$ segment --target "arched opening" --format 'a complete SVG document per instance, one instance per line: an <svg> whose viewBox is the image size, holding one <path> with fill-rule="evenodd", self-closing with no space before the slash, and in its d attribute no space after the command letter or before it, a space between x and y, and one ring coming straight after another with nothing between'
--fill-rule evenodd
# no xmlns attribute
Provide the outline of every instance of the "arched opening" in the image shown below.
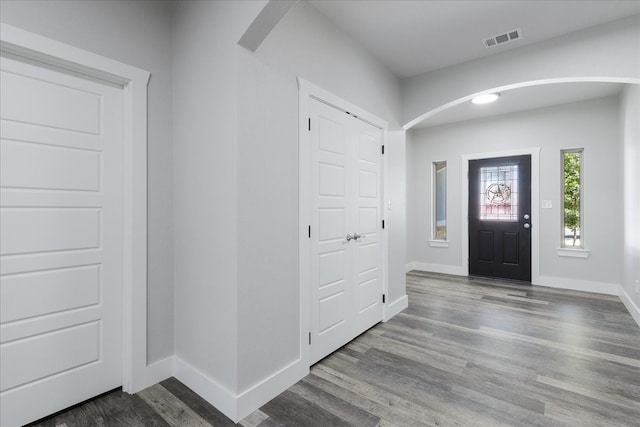
<svg viewBox="0 0 640 427"><path fill-rule="evenodd" d="M424 121L438 114L465 103L480 95L498 92L503 93L520 89L529 88L538 86L577 83L607 83L630 84L640 84L640 78L609 77L570 77L566 78L545 79L528 81L499 86L468 94L468 95L458 98L426 112L403 125L404 130L408 130L418 125Z"/></svg>
<svg viewBox="0 0 640 427"><path fill-rule="evenodd" d="M406 124L404 128L414 135L408 139L414 143L407 156L408 168L413 170L407 177L409 189L408 200L421 200L419 210L412 215L425 223L409 232L424 240L425 234L432 235L432 224L428 224L432 208L427 207L430 177L428 172L417 172L418 169L428 169L433 162L449 161L450 195L457 199L449 207L450 241L445 245L422 241L408 260L420 269L446 273L467 275L468 237L468 199L469 187L467 175L468 160L519 155L532 155L532 187L532 283L615 294L617 279L593 278L583 274L573 275L575 262L556 252L560 245L561 226L560 191L560 155L562 149L579 148L590 135L584 129L597 128L598 112L605 111L607 119L607 138L600 138L600 148L596 148L595 135L587 146L590 192L607 178L613 186L625 184L625 195L630 181L614 173L607 175L604 171L621 171L624 155L618 132L618 100L622 90L640 84L640 79L634 78L581 77L529 81L489 88L463 96L432 109ZM500 100L491 107L525 93L541 97L545 94L557 92L555 102L520 108L521 114L510 115L511 111L500 111L495 118L509 125L510 136L502 139L518 137L520 131L528 133L519 123L526 110L537 110L534 115L553 119L553 114L564 110L566 104L576 104L566 108L574 112L572 125L556 126L564 132L552 145L543 145L542 139L529 135L521 139L528 142L496 142L508 132L495 132L489 137L479 136L471 132L475 125L498 120L472 121L478 117L454 119L454 112L472 108L482 108L468 103L474 96L501 91ZM606 215L617 218L618 213L600 213L602 191L598 190L589 194L589 227L602 229L606 226L601 219ZM606 251L610 244L618 248L623 235L611 219L611 225L617 233L605 244L592 238L589 248L596 247ZM590 115L581 121L577 119L582 103L606 98L607 102L589 107ZM466 142L459 144L454 142L449 129L466 128L457 134L466 136ZM417 148L420 143L429 140L429 148ZM416 224L414 220L408 222L408 228ZM545 229L543 237L535 235ZM447 143L441 143L446 132ZM594 264L591 260L579 265ZM448 121L439 118L450 115ZM540 202L554 202L549 205ZM435 128L432 132L425 128ZM553 268L547 268L553 262ZM444 123L450 126L439 126Z"/></svg>

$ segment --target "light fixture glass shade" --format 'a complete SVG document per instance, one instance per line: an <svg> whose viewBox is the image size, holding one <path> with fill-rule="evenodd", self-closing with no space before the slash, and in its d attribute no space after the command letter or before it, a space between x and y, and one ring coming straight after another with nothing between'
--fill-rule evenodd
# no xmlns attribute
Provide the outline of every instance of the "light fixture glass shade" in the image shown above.
<svg viewBox="0 0 640 427"><path fill-rule="evenodd" d="M488 94L480 95L472 99L472 103L477 104L485 104L493 102L497 100L500 95L500 93L490 93L492 94Z"/></svg>

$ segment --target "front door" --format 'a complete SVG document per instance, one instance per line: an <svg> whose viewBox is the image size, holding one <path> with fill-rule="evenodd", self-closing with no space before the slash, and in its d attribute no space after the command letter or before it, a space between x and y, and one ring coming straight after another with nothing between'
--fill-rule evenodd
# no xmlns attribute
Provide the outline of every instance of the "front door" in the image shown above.
<svg viewBox="0 0 640 427"><path fill-rule="evenodd" d="M531 282L531 155L518 156L475 160L469 162L469 275L496 277Z"/></svg>
<svg viewBox="0 0 640 427"><path fill-rule="evenodd" d="M0 160L1 164L0 227L0 370L1 426L22 425L122 385L123 217L123 88L101 83L4 55L1 59Z"/></svg>
<svg viewBox="0 0 640 427"><path fill-rule="evenodd" d="M310 132L311 136L311 227L309 235L311 242L312 325L311 348L311 364L316 362L345 344L378 322L382 320L382 243L381 220L381 130L363 121L319 101L311 100Z"/></svg>

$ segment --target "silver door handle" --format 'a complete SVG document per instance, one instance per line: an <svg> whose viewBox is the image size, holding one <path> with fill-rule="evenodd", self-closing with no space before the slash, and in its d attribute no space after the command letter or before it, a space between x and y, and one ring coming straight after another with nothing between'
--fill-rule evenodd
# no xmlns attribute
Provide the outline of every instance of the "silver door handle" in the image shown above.
<svg viewBox="0 0 640 427"><path fill-rule="evenodd" d="M365 235L360 235L356 233L354 233L353 238L354 240L358 240L360 238L364 238L367 236Z"/></svg>
<svg viewBox="0 0 640 427"><path fill-rule="evenodd" d="M525 223L524 226L525 229L529 229L530 228L530 224L529 223Z"/></svg>
<svg viewBox="0 0 640 427"><path fill-rule="evenodd" d="M347 242L348 242L353 239L355 239L357 238L351 235L352 234L347 234L345 238L346 238Z"/></svg>

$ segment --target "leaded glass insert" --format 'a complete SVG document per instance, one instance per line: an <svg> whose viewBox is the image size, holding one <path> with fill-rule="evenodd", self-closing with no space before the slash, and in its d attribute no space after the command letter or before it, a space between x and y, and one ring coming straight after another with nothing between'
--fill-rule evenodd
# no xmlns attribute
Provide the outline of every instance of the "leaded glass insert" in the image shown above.
<svg viewBox="0 0 640 427"><path fill-rule="evenodd" d="M480 220L518 222L518 165L498 165L500 166L480 167Z"/></svg>

